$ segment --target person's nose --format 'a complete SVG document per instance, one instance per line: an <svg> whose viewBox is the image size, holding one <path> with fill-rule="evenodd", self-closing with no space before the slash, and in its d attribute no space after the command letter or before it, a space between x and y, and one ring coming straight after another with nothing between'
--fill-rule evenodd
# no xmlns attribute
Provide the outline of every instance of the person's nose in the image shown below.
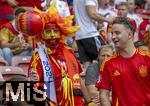
<svg viewBox="0 0 150 106"><path fill-rule="evenodd" d="M113 41L116 37L116 34L114 32L112 35L112 39Z"/></svg>
<svg viewBox="0 0 150 106"><path fill-rule="evenodd" d="M108 58L107 54L106 56L105 54L104 59Z"/></svg>

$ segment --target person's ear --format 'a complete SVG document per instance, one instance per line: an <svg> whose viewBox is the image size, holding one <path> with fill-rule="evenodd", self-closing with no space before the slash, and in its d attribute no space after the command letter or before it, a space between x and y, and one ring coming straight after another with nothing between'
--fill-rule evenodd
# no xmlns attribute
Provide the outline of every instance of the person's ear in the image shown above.
<svg viewBox="0 0 150 106"><path fill-rule="evenodd" d="M132 39L133 38L133 34L129 29L128 31L128 35L129 39Z"/></svg>

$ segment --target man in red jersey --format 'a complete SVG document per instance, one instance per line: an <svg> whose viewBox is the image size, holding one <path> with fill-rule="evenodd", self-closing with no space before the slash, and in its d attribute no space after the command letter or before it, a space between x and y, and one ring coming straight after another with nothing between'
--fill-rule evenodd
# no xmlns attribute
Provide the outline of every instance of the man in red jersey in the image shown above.
<svg viewBox="0 0 150 106"><path fill-rule="evenodd" d="M48 15L45 27L43 32L41 36L41 45L38 45L37 51L39 51L35 53L35 59L34 56L31 62L30 69L35 70L30 72L32 73L28 75L32 78L32 74L37 72L40 81L45 81L49 76L52 72L53 79L50 77L51 81L55 82L54 83L54 90L51 86L50 90L51 95L53 89L53 96L54 97L50 96L50 106L83 106L82 91L81 93L82 87L80 83L80 77L79 73L83 72L73 52L73 50L64 43L64 38L76 32L79 28L78 26L72 26L73 19L72 18L74 17L70 16L66 18L62 18L59 14L55 5L53 4L52 4L49 10L54 12L53 13L48 12L47 16ZM46 49L42 51L42 47L44 48L43 44L45 44ZM44 52L48 56L44 57ZM70 84L71 85L73 86L71 88ZM50 70L51 72L49 75ZM44 73L47 72L47 74ZM54 16L56 17L51 17ZM92 105L87 105L90 106Z"/></svg>
<svg viewBox="0 0 150 106"><path fill-rule="evenodd" d="M101 79L97 82L96 86L101 89L100 90L100 95L102 106L111 106L111 104L109 100L109 92L111 85L112 87L112 105L115 106L150 106L150 53L137 49L134 46L133 39L134 29L133 31L133 26L129 20L125 18L123 18L119 17L114 20L112 28L112 39L118 51L118 53L112 57L104 61L101 67L100 72Z"/></svg>

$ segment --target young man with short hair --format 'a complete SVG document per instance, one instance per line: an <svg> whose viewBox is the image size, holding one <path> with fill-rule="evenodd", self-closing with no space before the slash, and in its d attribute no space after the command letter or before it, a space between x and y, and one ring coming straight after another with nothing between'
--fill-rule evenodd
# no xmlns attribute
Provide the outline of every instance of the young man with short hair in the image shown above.
<svg viewBox="0 0 150 106"><path fill-rule="evenodd" d="M133 40L133 35L134 33L133 26L130 21L127 18L119 17L114 20L112 28L112 39L118 51L118 53L104 62L102 64L100 71L101 80L95 85L102 90L100 90L100 95L102 106L111 106L111 104L109 100L109 92L111 85L112 87L112 105L115 106L115 105L120 106L148 106L150 105L150 56L150 52L143 51L135 48Z"/></svg>

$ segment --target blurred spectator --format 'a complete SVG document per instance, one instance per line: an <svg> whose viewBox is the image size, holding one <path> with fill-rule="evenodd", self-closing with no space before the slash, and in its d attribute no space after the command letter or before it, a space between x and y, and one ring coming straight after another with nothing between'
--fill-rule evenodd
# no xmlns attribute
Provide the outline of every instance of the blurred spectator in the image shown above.
<svg viewBox="0 0 150 106"><path fill-rule="evenodd" d="M121 17L127 17L128 11L129 13L128 6L127 2L121 2L122 3L118 4L117 10L118 8L118 16Z"/></svg>
<svg viewBox="0 0 150 106"><path fill-rule="evenodd" d="M84 69L86 69L93 60L97 58L98 54L98 50L100 46L105 44L104 42L99 35L99 33L96 26L95 21L100 22L107 21L105 22L110 22L111 20L107 18L106 18L98 13L98 1L100 2L101 0L74 0L73 2L73 6L75 14L75 20L76 24L80 26L80 30L76 33L75 37L77 42L79 55L80 59L80 61L83 65Z"/></svg>
<svg viewBox="0 0 150 106"><path fill-rule="evenodd" d="M135 8L136 8L135 4L135 0L128 0L128 9L129 11L127 17L128 17L135 20L137 25L137 29L140 29L139 28L139 27L142 21L143 21L142 17L140 17L140 15L136 13L135 12ZM138 31L139 31L140 30L138 30Z"/></svg>
<svg viewBox="0 0 150 106"><path fill-rule="evenodd" d="M110 10L115 12L116 14L117 11L116 6L114 1L116 0L109 0L109 8Z"/></svg>
<svg viewBox="0 0 150 106"><path fill-rule="evenodd" d="M40 9L42 9L42 1L40 0L15 0L18 2L18 6L21 7L27 7L25 8L29 7L30 8L31 7L32 8L36 7Z"/></svg>
<svg viewBox="0 0 150 106"><path fill-rule="evenodd" d="M0 0L0 26L12 20L13 20L14 16L13 18L14 15L13 6L17 6L17 2L14 0Z"/></svg>
<svg viewBox="0 0 150 106"><path fill-rule="evenodd" d="M144 37L145 32L149 30L150 26L150 20L142 20L144 21L140 24L139 29L140 33L139 31L139 40L144 41L145 39L145 35ZM149 27L149 28L148 29L148 27Z"/></svg>
<svg viewBox="0 0 150 106"><path fill-rule="evenodd" d="M138 8L137 7L136 12L139 13L144 20L148 20L146 19L150 20L150 1L148 0L146 0L146 1L143 6L142 4L139 5L143 7L142 8Z"/></svg>
<svg viewBox="0 0 150 106"><path fill-rule="evenodd" d="M116 15L117 14L113 11L109 9L109 1L107 0L101 0L99 3L98 13L103 16L108 18L111 17L115 17ZM103 22L104 27L107 29L108 22L107 24L107 22Z"/></svg>
<svg viewBox="0 0 150 106"><path fill-rule="evenodd" d="M143 9L144 7L145 1L147 0L135 0L136 8L139 9Z"/></svg>
<svg viewBox="0 0 150 106"><path fill-rule="evenodd" d="M145 10L150 11L150 0L146 0L146 2L144 8Z"/></svg>
<svg viewBox="0 0 150 106"><path fill-rule="evenodd" d="M56 2L56 6L59 12L59 13L62 17L66 17L70 15L70 13L69 8L67 3L61 0L46 0L46 6L45 4L46 7L45 8L49 9L48 8L52 3Z"/></svg>
<svg viewBox="0 0 150 106"><path fill-rule="evenodd" d="M128 3L126 2L121 2L118 6L117 10L118 8L118 16L121 17L125 17L129 18L131 22L134 26L134 30L133 28L134 32L134 39L133 37L134 42L138 41L139 38L137 30L137 25L135 20L130 18L127 16L129 12L129 10Z"/></svg>
<svg viewBox="0 0 150 106"><path fill-rule="evenodd" d="M99 92L97 88L95 86L97 80L101 78L98 78L99 74L99 70L104 59L108 57L112 56L113 52L112 47L108 45L103 45L105 46L101 46L100 50L99 48L99 52L98 56L99 62L91 65L87 68L85 80L85 84L87 88L91 98L93 102L97 104L96 106L99 106L100 104Z"/></svg>
<svg viewBox="0 0 150 106"><path fill-rule="evenodd" d="M29 43L27 43L23 35L20 33L18 31L15 24L15 18L14 20L2 26L1 30L0 31L0 35L1 47L4 49L2 49L5 61L6 60L10 65L11 63L11 58L15 55L27 56L31 56L32 55L31 42ZM17 16L20 12L24 12L26 11L20 8L16 11L15 15L16 14Z"/></svg>
<svg viewBox="0 0 150 106"><path fill-rule="evenodd" d="M150 51L150 26L149 28L144 34L145 39L144 40L145 43L149 49Z"/></svg>
<svg viewBox="0 0 150 106"><path fill-rule="evenodd" d="M139 106L142 105L149 106L150 104L150 99L149 94L150 96L150 89L149 91L150 85L149 81L150 77L150 57L149 52L140 50L135 48L133 40L133 26L131 22L126 18L122 17L119 17L114 20L112 28L113 32L113 34L112 38L115 43L115 45L118 49L118 53L104 62L100 70L101 79L97 85L100 89L100 95L102 106L111 106L111 104L109 100L109 92L112 84L112 104L113 106L117 104L120 106L126 105L127 106L131 106L135 105L135 104Z"/></svg>
<svg viewBox="0 0 150 106"><path fill-rule="evenodd" d="M99 3L99 9L98 10L99 14L100 14L105 17L107 18L116 17L117 16L117 12L109 6L110 1L106 0L108 1L104 0L101 0ZM102 23L98 23L98 28L100 35L103 40L103 42L104 40L106 44L107 43L113 45L113 42L112 42L110 34L107 33L111 32L107 30L110 28L110 24L106 22L100 22ZM111 2L113 2L112 0Z"/></svg>

